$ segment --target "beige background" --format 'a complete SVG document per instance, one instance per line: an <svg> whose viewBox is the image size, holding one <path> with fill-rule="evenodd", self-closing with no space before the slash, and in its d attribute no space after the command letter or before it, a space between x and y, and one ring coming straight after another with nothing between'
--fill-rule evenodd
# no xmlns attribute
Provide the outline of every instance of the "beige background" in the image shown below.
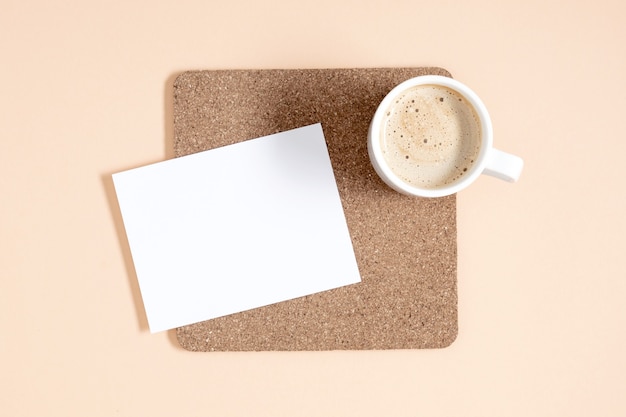
<svg viewBox="0 0 626 417"><path fill-rule="evenodd" d="M626 8L621 1L380 1L193 1L159 2L15 1L0 1L0 414L8 416L419 416L622 416L626 414L626 291L623 240L626 231L624 179L626 84ZM520 183L511 185L486 177L458 196L459 282L459 335L453 346L443 350L294 353L191 353L178 348L173 331L150 335L112 194L110 173L172 157L171 85L176 74L188 69L443 66L481 95L493 116L497 147L523 156L527 164Z"/></svg>

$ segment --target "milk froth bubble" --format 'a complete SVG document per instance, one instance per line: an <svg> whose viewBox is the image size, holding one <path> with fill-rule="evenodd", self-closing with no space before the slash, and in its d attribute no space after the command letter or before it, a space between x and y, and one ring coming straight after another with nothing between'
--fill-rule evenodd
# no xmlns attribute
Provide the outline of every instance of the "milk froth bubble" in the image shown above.
<svg viewBox="0 0 626 417"><path fill-rule="evenodd" d="M405 90L397 96L387 110L383 118L380 138L382 153L391 170L406 183L416 187L434 189L453 183L470 171L473 163L477 160L481 144L481 127L479 118L471 104L459 93L446 87L435 85L418 85Z"/></svg>

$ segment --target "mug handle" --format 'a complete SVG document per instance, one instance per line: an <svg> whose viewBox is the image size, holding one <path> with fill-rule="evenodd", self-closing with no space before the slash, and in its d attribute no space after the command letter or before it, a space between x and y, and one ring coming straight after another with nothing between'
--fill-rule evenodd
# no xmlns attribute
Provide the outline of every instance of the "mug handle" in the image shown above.
<svg viewBox="0 0 626 417"><path fill-rule="evenodd" d="M510 182L516 182L520 176L524 165L523 161L520 157L492 148L485 168L482 173L491 176Z"/></svg>

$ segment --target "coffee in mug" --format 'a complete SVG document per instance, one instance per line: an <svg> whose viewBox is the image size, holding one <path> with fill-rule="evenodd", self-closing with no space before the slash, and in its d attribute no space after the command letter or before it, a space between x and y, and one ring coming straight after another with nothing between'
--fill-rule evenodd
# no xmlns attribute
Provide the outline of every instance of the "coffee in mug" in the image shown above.
<svg viewBox="0 0 626 417"><path fill-rule="evenodd" d="M448 88L436 85L419 85L408 89L397 96L384 114L379 138L382 153L388 166L396 175L409 184L424 188L436 188L453 183L470 170L477 159L481 144L481 132L480 121L474 109L463 96Z"/></svg>
<svg viewBox="0 0 626 417"><path fill-rule="evenodd" d="M466 187L482 173L489 174L510 181L517 181L524 163L520 158L492 148L492 130L490 118L482 102L470 89L452 78L437 76L421 76L406 81L392 90L380 104L371 122L368 137L368 149L373 166L381 178L391 187L406 194L429 197L437 197L452 194Z"/></svg>

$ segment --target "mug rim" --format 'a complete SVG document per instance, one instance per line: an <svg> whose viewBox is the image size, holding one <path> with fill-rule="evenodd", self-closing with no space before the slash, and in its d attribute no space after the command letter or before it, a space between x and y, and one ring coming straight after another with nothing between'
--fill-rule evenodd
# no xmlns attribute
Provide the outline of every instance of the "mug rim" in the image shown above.
<svg viewBox="0 0 626 417"><path fill-rule="evenodd" d="M378 175L391 187L397 191L410 195L426 197L441 197L453 194L465 188L478 178L484 170L488 160L488 154L493 146L493 130L491 120L485 105L475 92L464 84L452 78L438 75L422 75L405 80L390 90L379 104L371 121L368 133L368 149L371 161ZM399 94L406 90L419 85L435 85L450 88L463 96L473 107L479 119L481 127L481 147L477 160L467 174L458 180L450 184L435 188L428 188L418 187L407 183L395 174L388 165L382 153L380 141L381 122L384 114L391 103Z"/></svg>

